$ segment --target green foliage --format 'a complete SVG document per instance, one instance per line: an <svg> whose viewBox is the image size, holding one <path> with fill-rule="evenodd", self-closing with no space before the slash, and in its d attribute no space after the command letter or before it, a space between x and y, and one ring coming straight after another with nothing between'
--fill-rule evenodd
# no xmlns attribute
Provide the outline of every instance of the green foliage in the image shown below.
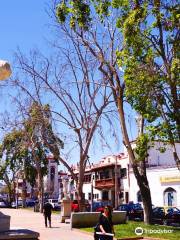
<svg viewBox="0 0 180 240"><path fill-rule="evenodd" d="M179 92L180 86L180 68L179 55L180 51L179 36L179 20L180 16L179 11L179 0L170 1L162 0L163 1L134 0L130 1L126 0L107 0L73 1L67 0L61 8L62 2L59 6L62 13L56 17L62 22L66 22L75 27L79 27L88 31L89 27L93 31L92 19L94 19L94 14L104 25L116 17L116 26L122 35L122 43L120 42L116 53L118 66L124 69L125 97L134 109L146 119L151 127L147 130L151 138L158 139L172 143L175 141L180 141L180 96ZM85 3L85 13L83 16L83 7Z"/></svg>
<svg viewBox="0 0 180 240"><path fill-rule="evenodd" d="M9 175L15 174L18 170L23 170L25 178L27 179L32 186L34 186L37 174L37 164L41 165L41 175L43 176L47 174L47 169L48 161L47 157L50 152L56 151L56 157L58 162L59 151L59 147L63 147L63 142L59 138L55 136L53 132L52 127L50 120L51 114L49 105L40 106L37 102L34 102L29 110L29 117L25 120L22 129L15 129L11 132L6 134L0 147L0 160L1 164L0 169L0 178L4 180L6 176L5 173Z"/></svg>
<svg viewBox="0 0 180 240"><path fill-rule="evenodd" d="M142 134L137 138L136 145L136 149L135 147L134 152L136 157L136 161L144 161L148 156L148 150L150 147L149 141L149 137L148 134Z"/></svg>
<svg viewBox="0 0 180 240"><path fill-rule="evenodd" d="M56 13L58 20L63 24L68 16L69 18L71 28L75 28L77 24L80 28L87 29L91 20L90 15L90 9L89 5L85 3L86 2L81 0L78 0L74 1L69 1L69 3L65 3L65 1L63 1L59 4L58 4L56 9Z"/></svg>

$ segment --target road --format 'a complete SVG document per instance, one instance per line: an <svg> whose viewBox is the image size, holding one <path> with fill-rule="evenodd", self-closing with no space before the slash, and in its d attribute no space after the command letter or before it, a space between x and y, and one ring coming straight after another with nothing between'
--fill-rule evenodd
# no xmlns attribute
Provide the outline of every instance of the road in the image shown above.
<svg viewBox="0 0 180 240"><path fill-rule="evenodd" d="M93 237L85 233L80 232L73 230L70 229L70 225L68 224L60 223L60 220L59 222L60 216L57 214L53 214L52 217L52 228L45 228L43 215L39 213L36 213L30 210L20 209L2 209L1 207L0 211L5 214L11 216L11 228L14 229L29 229L40 233L40 240L57 240L61 239L62 240L93 240Z"/></svg>

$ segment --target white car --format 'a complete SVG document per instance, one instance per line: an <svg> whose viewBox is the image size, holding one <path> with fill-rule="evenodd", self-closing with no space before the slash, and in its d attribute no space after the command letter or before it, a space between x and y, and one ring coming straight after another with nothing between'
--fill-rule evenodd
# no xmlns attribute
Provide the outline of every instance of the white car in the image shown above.
<svg viewBox="0 0 180 240"><path fill-rule="evenodd" d="M48 202L52 205L53 209L60 209L60 204L58 200L59 199L48 199Z"/></svg>
<svg viewBox="0 0 180 240"><path fill-rule="evenodd" d="M4 201L0 201L0 208L4 208L7 207Z"/></svg>
<svg viewBox="0 0 180 240"><path fill-rule="evenodd" d="M11 205L12 208L16 208L17 206L17 202L12 202ZM18 200L18 207L22 207L23 203L22 200Z"/></svg>

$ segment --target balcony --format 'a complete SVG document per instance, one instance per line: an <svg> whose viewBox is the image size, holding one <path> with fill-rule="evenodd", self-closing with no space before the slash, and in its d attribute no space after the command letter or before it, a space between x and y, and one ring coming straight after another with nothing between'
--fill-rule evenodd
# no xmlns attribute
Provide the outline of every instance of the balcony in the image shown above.
<svg viewBox="0 0 180 240"><path fill-rule="evenodd" d="M108 178L104 179L101 179L95 180L95 188L100 190L105 189L110 189L115 187L115 179L113 178Z"/></svg>

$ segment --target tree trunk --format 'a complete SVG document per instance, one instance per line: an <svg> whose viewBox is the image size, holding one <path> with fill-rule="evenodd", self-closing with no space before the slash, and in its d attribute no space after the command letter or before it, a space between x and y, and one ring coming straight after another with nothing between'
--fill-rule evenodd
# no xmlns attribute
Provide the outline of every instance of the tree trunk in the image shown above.
<svg viewBox="0 0 180 240"><path fill-rule="evenodd" d="M11 184L9 184L11 185L7 184L8 192L8 202L11 202L12 200L12 193Z"/></svg>
<svg viewBox="0 0 180 240"><path fill-rule="evenodd" d="M43 182L41 172L38 171L38 197L40 209L40 212L43 213L43 193L44 195L43 190Z"/></svg>
<svg viewBox="0 0 180 240"><path fill-rule="evenodd" d="M40 161L39 159L36 159L37 177L38 175L38 197L40 209L40 212L43 213L43 195L44 193L43 188L44 190L43 183L43 179L41 170Z"/></svg>
<svg viewBox="0 0 180 240"><path fill-rule="evenodd" d="M144 223L147 224L152 224L152 205L151 196L150 189L145 187L141 187L141 193L144 209Z"/></svg>
<svg viewBox="0 0 180 240"><path fill-rule="evenodd" d="M121 94L120 97L117 97L116 102L120 119L120 123L123 137L123 141L127 149L130 161L131 166L132 164L133 171L139 187L142 198L144 209L144 222L147 224L151 224L152 220L152 208L151 195L147 177L146 174L146 168L145 161L140 163L141 164L137 165L136 160L129 138L126 125L124 112L123 105L123 98Z"/></svg>
<svg viewBox="0 0 180 240"><path fill-rule="evenodd" d="M78 185L77 190L78 194L78 198L79 210L80 212L85 211L85 203L84 205L85 201L83 191L83 183L84 177L83 168L83 164L81 163L80 162L79 171Z"/></svg>
<svg viewBox="0 0 180 240"><path fill-rule="evenodd" d="M152 224L152 207L151 194L148 182L147 176L144 174L145 175L140 175L135 179L137 179L137 183L139 187L142 199L144 210L144 223L147 224Z"/></svg>

